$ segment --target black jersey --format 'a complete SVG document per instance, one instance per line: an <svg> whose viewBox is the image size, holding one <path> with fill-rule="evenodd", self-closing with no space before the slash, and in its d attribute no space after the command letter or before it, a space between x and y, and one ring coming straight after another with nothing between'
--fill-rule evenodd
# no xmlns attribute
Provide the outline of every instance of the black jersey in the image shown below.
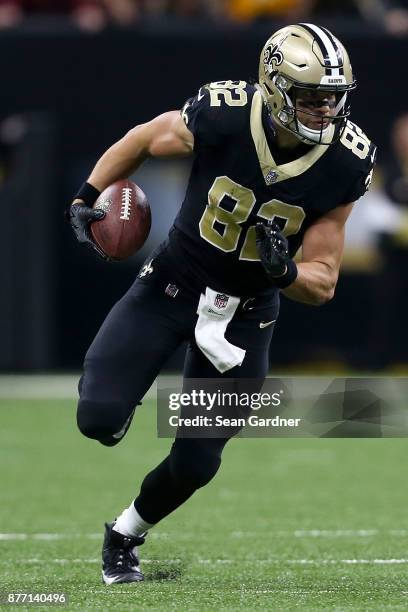
<svg viewBox="0 0 408 612"><path fill-rule="evenodd" d="M170 242L177 250L181 266L189 269L200 282L216 290L239 296L255 294L271 286L258 257L255 239L255 224L261 220L276 220L287 237L291 256L295 255L301 245L306 229L328 211L356 200L365 192L370 182L375 155L375 147L355 123L348 122L340 140L336 144L304 147L297 159L278 165L271 154L274 149L273 134L261 93L256 87L243 81L223 81L209 84L201 88L197 96L188 100L182 110L182 116L187 126L194 136L194 160L185 199L174 223L175 228L170 234Z"/></svg>

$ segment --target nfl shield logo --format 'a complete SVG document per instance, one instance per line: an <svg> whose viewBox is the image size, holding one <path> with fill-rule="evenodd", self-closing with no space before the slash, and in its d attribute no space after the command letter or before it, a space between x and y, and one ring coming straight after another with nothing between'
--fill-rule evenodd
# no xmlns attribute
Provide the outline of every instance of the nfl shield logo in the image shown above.
<svg viewBox="0 0 408 612"><path fill-rule="evenodd" d="M226 307L228 303L229 297L230 296L220 293L218 293L215 298L214 303L215 306L221 309Z"/></svg>
<svg viewBox="0 0 408 612"><path fill-rule="evenodd" d="M278 178L278 174L276 171L272 170L270 171L269 171L265 178L265 180L268 185L272 184L276 182Z"/></svg>
<svg viewBox="0 0 408 612"><path fill-rule="evenodd" d="M177 286L173 284L168 284L165 290L165 294L173 298L177 295L179 290Z"/></svg>

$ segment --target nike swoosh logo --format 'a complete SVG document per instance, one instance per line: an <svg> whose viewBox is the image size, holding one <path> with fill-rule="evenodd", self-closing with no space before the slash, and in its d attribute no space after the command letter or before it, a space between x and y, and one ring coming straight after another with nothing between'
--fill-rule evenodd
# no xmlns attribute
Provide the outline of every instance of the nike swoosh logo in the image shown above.
<svg viewBox="0 0 408 612"><path fill-rule="evenodd" d="M274 320L263 322L263 321L259 323L259 327L262 329L267 327L276 322L276 319Z"/></svg>
<svg viewBox="0 0 408 612"><path fill-rule="evenodd" d="M219 313L210 308L208 309L208 313L213 314L217 316L222 317L224 316L223 313Z"/></svg>
<svg viewBox="0 0 408 612"><path fill-rule="evenodd" d="M133 417L135 410L136 409L134 409L126 421L124 425L120 431L112 435L113 438L118 439L122 438L124 435L126 431L126 429L129 423Z"/></svg>

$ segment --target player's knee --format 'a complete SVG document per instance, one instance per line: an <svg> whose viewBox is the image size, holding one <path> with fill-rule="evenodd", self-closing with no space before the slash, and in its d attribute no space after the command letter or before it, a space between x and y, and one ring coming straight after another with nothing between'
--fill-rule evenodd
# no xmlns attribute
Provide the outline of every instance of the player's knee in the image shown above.
<svg viewBox="0 0 408 612"><path fill-rule="evenodd" d="M112 445L112 437L116 435L120 432L129 416L129 407L124 404L117 402L106 402L86 400L81 399L78 404L77 417L77 422L79 430L87 437L101 441L103 443L108 439L108 445ZM117 441L121 440L118 437Z"/></svg>
<svg viewBox="0 0 408 612"><path fill-rule="evenodd" d="M177 481L190 489L194 490L204 486L216 475L221 463L221 459L219 455L202 448L198 448L193 451L190 449L186 452L187 449L180 449L172 450L170 457L171 459L170 467L173 478Z"/></svg>

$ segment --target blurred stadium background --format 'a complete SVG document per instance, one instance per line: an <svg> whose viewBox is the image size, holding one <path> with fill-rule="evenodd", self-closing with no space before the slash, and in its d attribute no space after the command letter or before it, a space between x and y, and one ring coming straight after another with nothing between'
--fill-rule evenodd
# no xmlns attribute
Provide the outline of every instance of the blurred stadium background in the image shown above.
<svg viewBox="0 0 408 612"><path fill-rule="evenodd" d="M408 105L401 65L408 50L408 6L405 0L358 0L321 2L317 0L144 0L0 0L0 65L1 83L0 112L1 284L0 319L1 323L0 368L3 372L74 371L79 369L86 349L110 307L129 286L148 251L165 236L181 202L188 175L189 162L147 162L135 179L148 195L153 211L153 229L144 250L124 264L104 264L78 246L62 216L65 208L103 150L133 126L163 111L178 108L206 81L229 79L256 79L259 52L266 37L277 28L294 20L312 20L333 30L348 48L359 86L352 99L352 117L381 148L372 190L358 203L348 225L347 244L343 272L334 301L318 309L283 300L280 322L270 351L273 369L321 372L328 371L408 371L408 332L404 320L408 302L406 266L408 251ZM182 363L181 351L167 366L175 371Z"/></svg>

